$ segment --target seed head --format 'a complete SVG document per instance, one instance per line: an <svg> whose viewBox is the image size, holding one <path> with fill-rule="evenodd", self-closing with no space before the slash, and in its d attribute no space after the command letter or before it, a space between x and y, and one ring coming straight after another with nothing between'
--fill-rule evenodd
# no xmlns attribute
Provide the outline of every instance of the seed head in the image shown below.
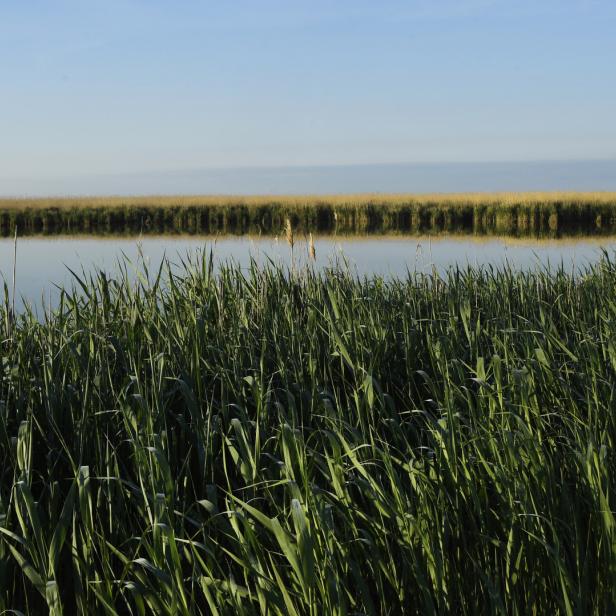
<svg viewBox="0 0 616 616"><path fill-rule="evenodd" d="M286 240L290 247L293 248L294 246L294 235L292 226L290 218L286 218L285 227Z"/></svg>

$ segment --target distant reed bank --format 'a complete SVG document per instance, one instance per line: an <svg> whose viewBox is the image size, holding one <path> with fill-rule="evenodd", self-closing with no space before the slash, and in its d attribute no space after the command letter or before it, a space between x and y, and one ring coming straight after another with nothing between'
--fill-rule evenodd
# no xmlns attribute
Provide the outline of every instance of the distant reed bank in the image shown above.
<svg viewBox="0 0 616 616"><path fill-rule="evenodd" d="M227 234L279 234L289 220L295 231L348 234L379 233L460 233L546 236L613 233L616 229L616 193L592 193L496 193L409 195L385 195L381 194L289 197L218 197L214 196L69 198L37 199L0 199L0 235L7 236L14 234L16 228L20 235L45 234L158 234L162 233Z"/></svg>

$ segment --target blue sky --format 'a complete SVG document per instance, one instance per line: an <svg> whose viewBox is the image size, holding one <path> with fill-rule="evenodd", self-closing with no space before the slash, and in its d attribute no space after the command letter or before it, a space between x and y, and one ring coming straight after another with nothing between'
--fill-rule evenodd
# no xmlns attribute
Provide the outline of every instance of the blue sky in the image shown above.
<svg viewBox="0 0 616 616"><path fill-rule="evenodd" d="M111 174L142 174L214 168L348 165L404 162L577 160L616 159L616 4L613 0L457 1L263 1L204 2L31 0L27 2L0 1L0 183L19 191L19 182Z"/></svg>

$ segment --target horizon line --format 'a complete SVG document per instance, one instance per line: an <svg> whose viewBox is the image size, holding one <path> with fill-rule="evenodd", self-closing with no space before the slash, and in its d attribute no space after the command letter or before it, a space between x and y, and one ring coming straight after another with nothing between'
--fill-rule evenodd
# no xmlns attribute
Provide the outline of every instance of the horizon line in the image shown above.
<svg viewBox="0 0 616 616"><path fill-rule="evenodd" d="M128 177L137 175L158 174L167 174L216 171L260 171L334 169L374 167L389 167L449 165L456 166L481 165L530 165L534 164L595 163L616 162L616 153L610 156L586 158L552 158L477 160L427 160L388 162L311 163L304 163L248 165L210 165L175 168L153 168L148 170L88 172L69 175L58 175L38 177L25 175L6 177L0 177L0 182L29 181L64 181L72 179L101 178L111 176Z"/></svg>

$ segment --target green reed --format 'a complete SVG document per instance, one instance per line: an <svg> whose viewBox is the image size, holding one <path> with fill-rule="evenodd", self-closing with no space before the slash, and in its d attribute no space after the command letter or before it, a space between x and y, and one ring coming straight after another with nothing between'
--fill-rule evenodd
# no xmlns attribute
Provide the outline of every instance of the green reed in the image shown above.
<svg viewBox="0 0 616 616"><path fill-rule="evenodd" d="M43 315L11 314L8 288L0 315L0 611L121 614L392 614L397 613L606 614L616 609L616 540L613 507L616 484L616 265L607 258L576 277L562 271L452 270L445 277L413 275L405 279L357 278L339 268L323 273L252 265L246 272L229 265L215 271L208 255L188 259L178 270L165 263L156 273L142 269L133 283L128 263L120 274L76 278L77 289L62 291L58 308Z"/></svg>

